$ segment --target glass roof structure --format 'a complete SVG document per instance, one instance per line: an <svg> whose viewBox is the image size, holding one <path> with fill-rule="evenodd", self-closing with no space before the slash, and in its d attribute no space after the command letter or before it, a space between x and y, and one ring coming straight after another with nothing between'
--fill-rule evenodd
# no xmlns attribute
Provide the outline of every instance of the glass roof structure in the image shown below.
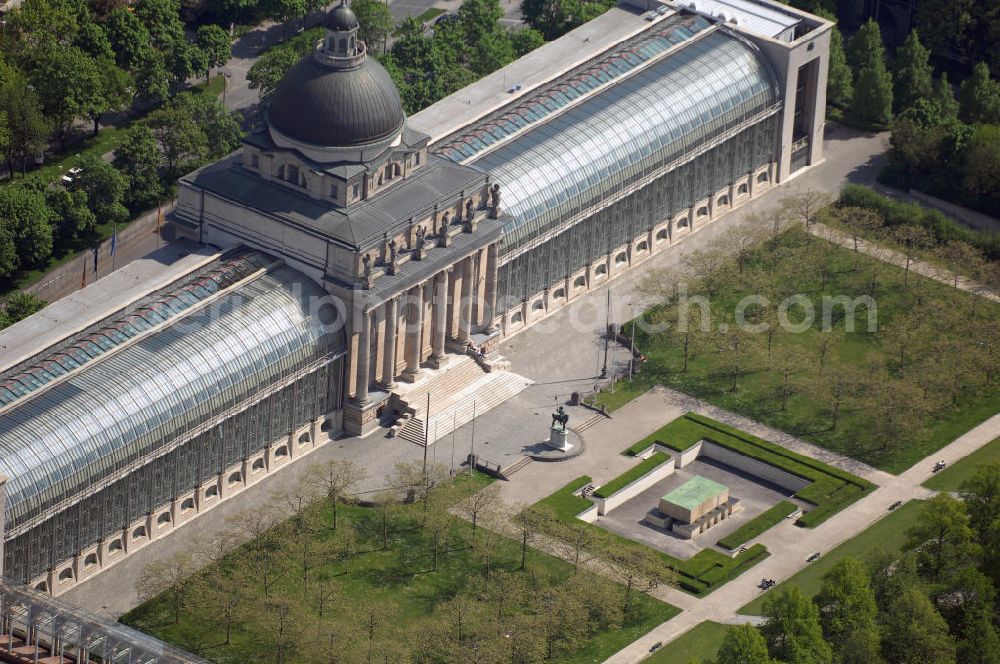
<svg viewBox="0 0 1000 664"><path fill-rule="evenodd" d="M225 261L197 279L162 295L138 308L125 319L91 332L28 367L0 376L0 409L28 395L59 377L99 357L123 343L155 326L179 315L192 306L269 265L274 260L258 252L250 252Z"/></svg>
<svg viewBox="0 0 1000 664"><path fill-rule="evenodd" d="M714 28L627 77L472 160L471 164L491 174L493 180L502 184L502 208L511 219L504 226L504 255L531 242L578 212L600 203L650 172L709 144L728 131L760 116L777 112L780 92L773 73L755 47L727 30Z"/></svg>
<svg viewBox="0 0 1000 664"><path fill-rule="evenodd" d="M579 98L603 87L678 44L688 40L712 26L712 22L700 15L676 14L642 36L580 68L555 84L521 102L514 105L493 120L478 125L474 131L464 133L435 150L441 155L458 162L471 158L500 141L544 119Z"/></svg>
<svg viewBox="0 0 1000 664"><path fill-rule="evenodd" d="M160 326L148 334L125 343L88 362L6 408L0 417L0 474L8 476L6 514L8 531L24 524L67 501L150 458L256 394L308 366L346 351L341 327L335 320L321 321L323 291L303 275L287 267L279 267L230 289L194 311L155 321Z"/></svg>

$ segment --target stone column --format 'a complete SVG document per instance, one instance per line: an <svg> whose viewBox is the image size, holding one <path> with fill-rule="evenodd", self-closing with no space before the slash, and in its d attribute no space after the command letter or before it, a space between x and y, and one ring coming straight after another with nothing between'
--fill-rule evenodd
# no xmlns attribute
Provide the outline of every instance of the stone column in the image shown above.
<svg viewBox="0 0 1000 664"><path fill-rule="evenodd" d="M358 370L356 390L357 403L364 404L369 400L369 387L371 344L371 310L362 311L358 351Z"/></svg>
<svg viewBox="0 0 1000 664"><path fill-rule="evenodd" d="M448 300L447 293L448 275L447 271L442 271L435 276L432 309L432 342L433 352L431 360L434 368L441 368L446 364L445 343L447 324L447 314Z"/></svg>
<svg viewBox="0 0 1000 664"><path fill-rule="evenodd" d="M398 297L393 297L386 304L386 319L382 374L381 381L385 389L391 389L395 387L395 372L398 318Z"/></svg>
<svg viewBox="0 0 1000 664"><path fill-rule="evenodd" d="M487 256L486 280L485 295L485 318L484 323L486 333L494 333L497 329L494 323L497 313L497 290L498 256L498 247L496 243L489 245Z"/></svg>
<svg viewBox="0 0 1000 664"><path fill-rule="evenodd" d="M422 341L421 336L423 325L423 285L417 285L409 292L409 296L406 332L407 336L407 347L406 368L404 372L404 377L411 382L416 380L419 370Z"/></svg>
<svg viewBox="0 0 1000 664"><path fill-rule="evenodd" d="M465 258L462 264L462 282L458 341L462 344L466 344L470 342L471 338L472 311L473 275L473 263L474 255Z"/></svg>

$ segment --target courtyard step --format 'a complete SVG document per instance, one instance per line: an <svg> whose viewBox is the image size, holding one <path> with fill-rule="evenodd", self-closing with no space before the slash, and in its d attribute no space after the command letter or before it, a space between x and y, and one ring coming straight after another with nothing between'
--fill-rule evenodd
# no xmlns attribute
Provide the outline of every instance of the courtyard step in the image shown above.
<svg viewBox="0 0 1000 664"><path fill-rule="evenodd" d="M391 408L398 413L404 413L410 410L417 413L424 413L427 409L427 395L431 396L430 409L432 414L439 411L442 403L451 395L477 380L486 374L472 358L464 355L448 354L448 365L440 369L423 369L424 374L420 381L412 385L401 384L393 394Z"/></svg>
<svg viewBox="0 0 1000 664"><path fill-rule="evenodd" d="M416 417L412 417L405 422L396 435L402 439L415 444L424 446L424 421L420 418Z"/></svg>
<svg viewBox="0 0 1000 664"><path fill-rule="evenodd" d="M523 456L520 459L509 466L501 470L501 475L506 478L509 479L511 475L522 469L528 465L533 461L531 457Z"/></svg>
<svg viewBox="0 0 1000 664"><path fill-rule="evenodd" d="M484 374L477 380L436 403L432 401L431 415L427 421L429 435L428 440L432 442L445 436L479 416L511 398L529 386L533 381L515 373L505 371L494 373Z"/></svg>

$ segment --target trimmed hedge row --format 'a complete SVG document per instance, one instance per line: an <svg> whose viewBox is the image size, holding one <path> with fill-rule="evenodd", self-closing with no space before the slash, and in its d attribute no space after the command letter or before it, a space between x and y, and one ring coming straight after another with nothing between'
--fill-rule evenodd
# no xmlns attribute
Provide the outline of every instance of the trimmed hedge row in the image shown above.
<svg viewBox="0 0 1000 664"><path fill-rule="evenodd" d="M873 484L861 478L719 422L695 413L687 413L627 449L622 453L635 456L655 443L676 451L684 451L702 440L706 440L749 457L774 466L805 479L811 480L811 484L796 492L794 496L815 506L796 521L801 526L814 527L873 489Z"/></svg>
<svg viewBox="0 0 1000 664"><path fill-rule="evenodd" d="M779 523L785 518L800 508L790 501L782 501L759 515L739 528L734 532L718 541L719 545L731 550L735 549Z"/></svg>
<svg viewBox="0 0 1000 664"><path fill-rule="evenodd" d="M631 469L620 475L608 483L595 490L593 495L600 498L607 498L625 487L662 464L670 460L670 456L662 452L656 452L647 459L641 462Z"/></svg>
<svg viewBox="0 0 1000 664"><path fill-rule="evenodd" d="M706 548L688 560L684 561L662 552L656 552L666 567L677 573L679 588L695 595L705 595L715 590L729 580L739 575L769 555L766 547L758 544L734 558ZM576 515L593 505L592 501L573 494L593 480L587 476L582 476L535 504L532 508L550 511L557 521L585 526L591 531L595 548L599 550L602 544L611 544L633 548L647 548L643 545L596 526L576 519ZM550 529L550 534L558 536L554 529ZM543 524L542 529L552 528Z"/></svg>

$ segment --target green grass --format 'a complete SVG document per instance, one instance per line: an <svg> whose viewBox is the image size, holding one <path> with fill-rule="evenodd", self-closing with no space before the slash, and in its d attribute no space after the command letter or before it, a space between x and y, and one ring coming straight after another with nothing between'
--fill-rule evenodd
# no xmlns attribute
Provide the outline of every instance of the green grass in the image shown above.
<svg viewBox="0 0 1000 664"><path fill-rule="evenodd" d="M923 327L904 367L899 366L899 335L894 332L907 316L935 320L943 339L967 339L966 349L984 345L975 324L1000 319L1000 306L980 300L973 320L971 295L912 273L904 287L902 269L792 229L775 242L766 242L753 249L741 273L727 266L717 277L715 295L710 296L711 328L723 323L729 325L740 300L763 289L772 303L780 302L789 293L800 293L812 301L816 314L813 325L800 333L785 332L778 325L769 352L766 335L746 335L734 391L731 346L715 332L696 332L691 340L688 367L684 370L684 335L671 324L665 332L637 325L635 343L647 359L634 379L617 382L614 394L602 393L596 399L612 411L655 386L664 385L889 472L899 473L996 413L1000 397L1000 381L985 382L984 371L967 372L959 381L952 380L953 363L932 364L930 355L915 349L935 343ZM877 331L868 331L868 310L862 305L854 311L854 332L846 332L844 307L833 307L832 332L823 329L823 297L861 297L872 291L877 305ZM880 435L871 422L884 420L885 403L898 401L909 425ZM835 427L829 379L843 374L853 388L843 400ZM672 309L657 306L644 313L644 320L657 323L674 321ZM791 358L790 394L782 408L782 362ZM820 348L832 338L821 376L819 370ZM697 330L702 307L694 306L691 323ZM929 375L936 379L928 399L923 396ZM889 395L895 399L869 399L872 393ZM625 324L623 334L631 336L630 324ZM947 385L959 386L953 395ZM930 311L948 312L945 317ZM817 266L824 265L825 278ZM802 317L789 314L794 322Z"/></svg>
<svg viewBox="0 0 1000 664"><path fill-rule="evenodd" d="M446 13L447 9L436 7L431 7L415 17L417 21L422 23L430 21L441 15Z"/></svg>
<svg viewBox="0 0 1000 664"><path fill-rule="evenodd" d="M48 157L44 165L28 171L28 176L38 176L46 182L52 182L58 180L64 172L77 163L78 158L83 155L95 155L100 156L117 148L120 144L126 128L116 127L104 127L95 138L89 131L87 137L70 145L68 154ZM1 187L21 180L20 171L17 171L13 180L5 179L0 183Z"/></svg>
<svg viewBox="0 0 1000 664"><path fill-rule="evenodd" d="M662 552L656 552L666 567L675 571L678 576L678 584L681 589L694 595L703 596L712 592L765 558L769 555L765 547L757 544L733 559L712 549L704 549L688 560L681 560ZM550 514L558 521L583 525L590 530L596 548L613 545L637 549L648 549L645 545L623 537L592 524L577 520L576 515L593 505L591 501L573 493L592 481L590 477L582 476L535 504L535 508Z"/></svg>
<svg viewBox="0 0 1000 664"><path fill-rule="evenodd" d="M923 485L928 488L940 491L958 491L967 480L971 479L982 465L993 463L1000 463L1000 438L997 438L973 453L963 458L950 467L936 474Z"/></svg>
<svg viewBox="0 0 1000 664"><path fill-rule="evenodd" d="M780 522L789 515L799 509L797 505L788 501L781 502L767 510L739 528L734 532L718 541L719 545L731 550L760 535Z"/></svg>
<svg viewBox="0 0 1000 664"><path fill-rule="evenodd" d="M820 590L823 575L839 561L847 557L852 557L864 560L872 551L880 549L891 551L900 551L908 540L907 531L916 523L922 508L922 501L910 501L881 519L853 538L843 543L830 552L823 552L820 558L777 586L741 608L738 613L749 615L760 615L764 601L768 594L794 586L810 598Z"/></svg>
<svg viewBox="0 0 1000 664"><path fill-rule="evenodd" d="M651 656L643 661L647 664L689 664L694 661L703 662L712 662L717 655L719 648L723 639L732 626L705 620L678 638L668 643Z"/></svg>
<svg viewBox="0 0 1000 664"><path fill-rule="evenodd" d="M433 571L429 535L421 526L421 503L395 507L389 550L382 550L378 516L373 508L343 505L338 509L338 523L352 526L360 542L347 575L342 561L327 548L339 537L327 527L312 535L309 551L317 563L309 590L303 592L295 539L283 530L272 541L281 549L274 561L284 574L276 580L269 596L292 600L309 630L325 620L340 635L339 650L346 659L364 661L364 636L359 633L359 617L352 612L363 606L375 606L383 620L378 628L380 644L404 661L410 646L425 641L424 636L447 622L447 610L440 605L458 595L476 602L486 602L480 583L484 574L483 559L471 545L474 536L469 523L452 516L437 571ZM230 645L222 645L222 629L211 620L212 608L196 601L186 602L178 624L172 624L170 604L165 597L156 597L123 616L122 622L222 664L266 661L269 657L260 637L262 627L257 618L265 601L258 582L248 575L244 585L251 598L241 601L240 620ZM531 621L536 616L526 606L534 592L574 582L586 588L614 587L612 599L606 593L599 596L616 604L624 594L624 588L582 571L577 572L566 562L529 548L526 569L519 572L520 543L498 536L490 542L490 573L509 572L514 575L503 611L505 622L519 616ZM600 662L635 639L679 613L679 609L639 592L633 596L635 609L619 624L583 636L570 649L556 652L556 661L579 663ZM244 565L253 565L251 551L245 544L218 563L214 573L227 573L242 581ZM466 635L495 630L495 611L482 604L467 616ZM324 578L335 583L336 591L326 618L317 617L312 590ZM484 487L491 479L480 474L459 477L455 500ZM330 523L330 509L322 504L323 523ZM287 661L297 661L305 654L289 651ZM210 569L198 577L209 578Z"/></svg>
<svg viewBox="0 0 1000 664"><path fill-rule="evenodd" d="M812 480L811 484L798 491L795 496L816 506L799 517L797 524L813 528L875 487L868 481L729 426L707 417L693 413L687 413L626 449L623 454L636 455L656 443L677 451L684 451L703 439L782 469L799 477Z"/></svg>
<svg viewBox="0 0 1000 664"><path fill-rule="evenodd" d="M595 491L593 495L600 498L607 498L624 488L644 475L670 460L670 456L661 452L657 452L641 462L631 469L615 478Z"/></svg>

